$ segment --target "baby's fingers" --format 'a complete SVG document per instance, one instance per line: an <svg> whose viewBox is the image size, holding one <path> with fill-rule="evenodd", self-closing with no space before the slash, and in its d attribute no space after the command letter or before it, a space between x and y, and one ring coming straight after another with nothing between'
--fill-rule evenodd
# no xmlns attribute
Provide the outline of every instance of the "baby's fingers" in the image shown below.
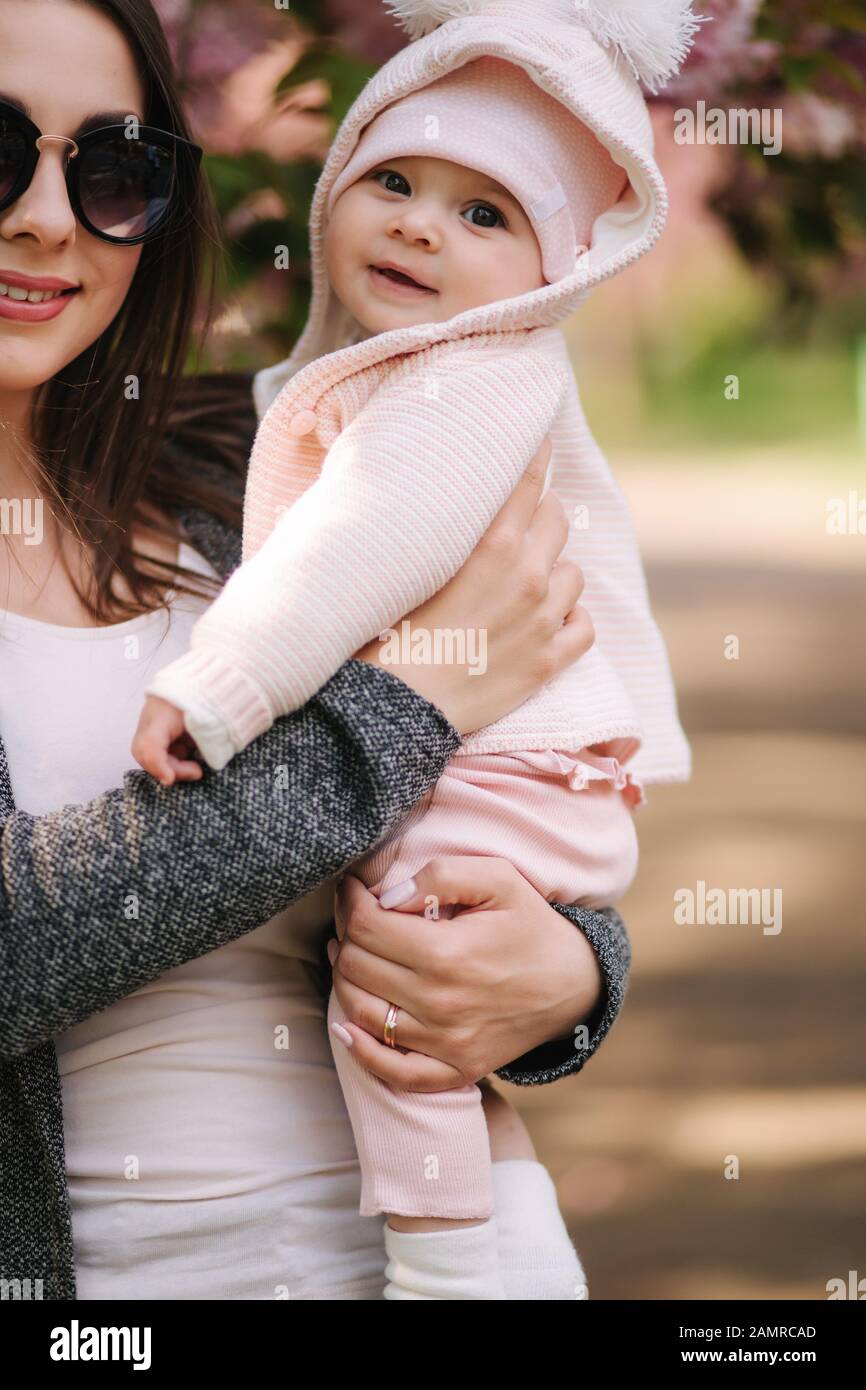
<svg viewBox="0 0 866 1390"><path fill-rule="evenodd" d="M203 776L203 767L198 763L191 760L178 760L170 757L174 781L185 782L201 780Z"/></svg>
<svg viewBox="0 0 866 1390"><path fill-rule="evenodd" d="M155 734L138 732L132 742L132 754L141 767L166 786L172 785L175 779L176 767L180 765L179 760L172 757Z"/></svg>
<svg viewBox="0 0 866 1390"><path fill-rule="evenodd" d="M192 739L185 735L173 743L168 750L167 760L174 774L174 779L178 781L198 781L203 777L203 769L201 764L188 756L195 746Z"/></svg>

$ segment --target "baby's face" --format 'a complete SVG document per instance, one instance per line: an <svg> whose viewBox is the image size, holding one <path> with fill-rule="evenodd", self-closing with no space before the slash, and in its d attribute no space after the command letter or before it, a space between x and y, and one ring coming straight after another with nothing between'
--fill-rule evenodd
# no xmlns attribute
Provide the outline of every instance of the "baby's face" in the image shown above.
<svg viewBox="0 0 866 1390"><path fill-rule="evenodd" d="M544 286L541 249L524 209L504 187L479 172L447 161L424 156L395 159L373 169L340 195L326 230L325 259L331 285L341 302L371 334L429 322L441 322L471 308L521 295ZM412 284L380 269L389 263L418 283Z"/></svg>

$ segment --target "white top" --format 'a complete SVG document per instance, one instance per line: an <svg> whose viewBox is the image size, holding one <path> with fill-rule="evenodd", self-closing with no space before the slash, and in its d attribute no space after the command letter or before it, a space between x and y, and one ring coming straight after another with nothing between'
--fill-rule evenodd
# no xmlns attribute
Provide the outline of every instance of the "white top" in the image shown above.
<svg viewBox="0 0 866 1390"><path fill-rule="evenodd" d="M355 1145L326 1034L325 1007L309 972L332 898L327 887L246 936L168 973L57 1038L78 1290L80 1299L380 1299L385 1259L381 1218L359 1217L360 1177ZM122 784L125 771L138 768L129 750L149 678L187 649L192 622L209 604L171 591L165 609L105 628L66 628L0 611L0 734L5 742L16 806L35 815L87 800ZM183 544L180 562L200 572L216 573L196 551ZM124 884L118 883L118 931L135 929L124 917Z"/></svg>

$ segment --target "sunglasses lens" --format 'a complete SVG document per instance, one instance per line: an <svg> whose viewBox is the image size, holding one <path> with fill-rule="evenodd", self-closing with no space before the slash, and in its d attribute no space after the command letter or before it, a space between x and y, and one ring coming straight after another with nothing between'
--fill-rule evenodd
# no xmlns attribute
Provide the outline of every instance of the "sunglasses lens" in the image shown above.
<svg viewBox="0 0 866 1390"><path fill-rule="evenodd" d="M154 230L164 218L170 203L174 180L174 153L172 147L127 138L121 133L82 150L79 173L79 194L83 211L91 225L99 231L119 239L135 238Z"/></svg>
<svg viewBox="0 0 866 1390"><path fill-rule="evenodd" d="M0 202L9 197L16 185L27 157L27 143L23 133L13 118L0 116Z"/></svg>

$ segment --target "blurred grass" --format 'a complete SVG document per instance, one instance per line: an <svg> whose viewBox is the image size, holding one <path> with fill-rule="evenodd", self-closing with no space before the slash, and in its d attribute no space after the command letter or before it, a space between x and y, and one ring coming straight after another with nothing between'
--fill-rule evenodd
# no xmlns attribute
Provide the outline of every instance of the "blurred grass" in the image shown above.
<svg viewBox="0 0 866 1390"><path fill-rule="evenodd" d="M853 447L857 441L854 364L852 355L836 344L818 345L796 349L782 345L771 347L722 340L709 344L700 356L684 362L650 356L643 365L647 404L646 424L660 444L676 443L686 435L695 442L718 440L722 434L731 447L766 443L781 444L809 439L842 448ZM739 399L725 399L725 380L731 373L739 377Z"/></svg>
<svg viewBox="0 0 866 1390"><path fill-rule="evenodd" d="M766 446L795 467L820 467L823 458L849 469L861 468L866 450L866 423L858 420L857 337L826 317L805 334L785 336L773 319L773 305L753 282L745 303L741 285L730 284L730 300L684 297L659 318L657 306L627 326L632 336L619 336L605 327L605 286L600 289L592 312L575 320L567 329L585 409L601 445L634 453L666 451L693 459L697 451L730 452L732 460ZM738 396L728 399L730 377L738 378ZM859 323L866 323L866 303Z"/></svg>

